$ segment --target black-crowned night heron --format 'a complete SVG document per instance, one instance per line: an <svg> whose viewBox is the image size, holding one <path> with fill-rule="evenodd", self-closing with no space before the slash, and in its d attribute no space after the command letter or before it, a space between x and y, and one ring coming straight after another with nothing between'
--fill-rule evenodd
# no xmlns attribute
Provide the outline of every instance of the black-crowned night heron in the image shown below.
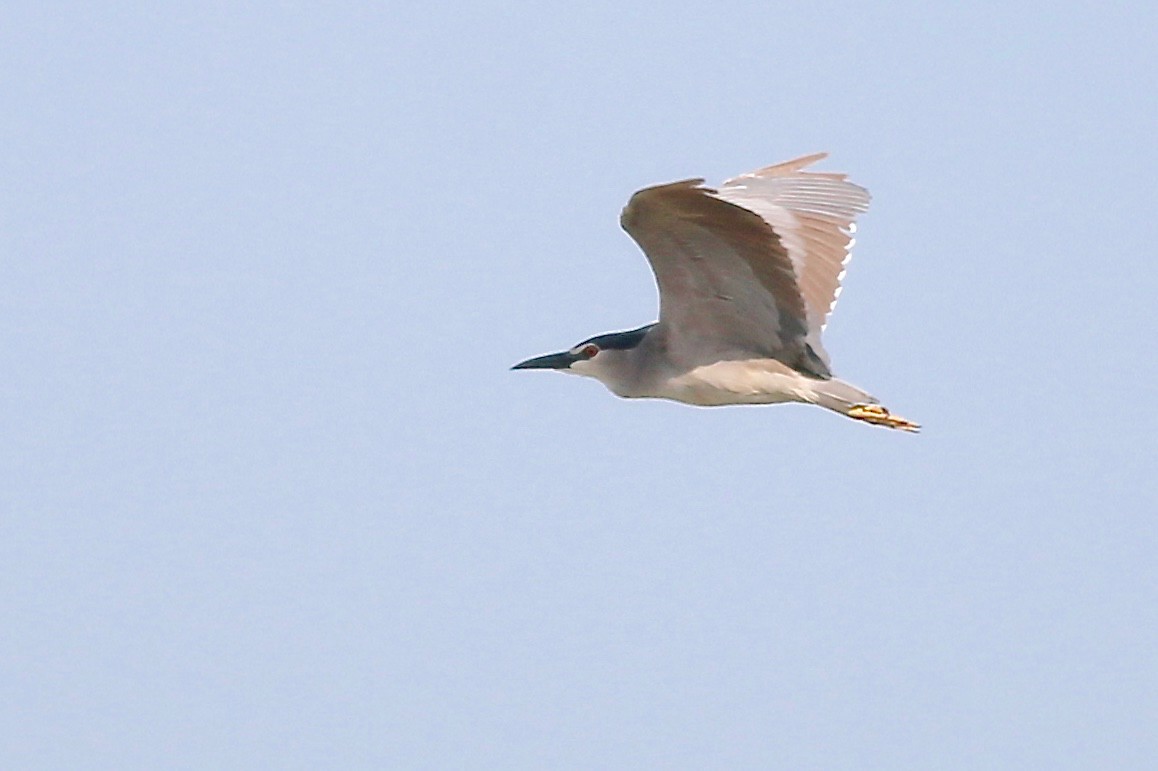
<svg viewBox="0 0 1158 771"><path fill-rule="evenodd" d="M889 412L871 395L833 376L820 336L835 304L854 239L855 217L868 209L869 193L840 174L803 171L805 167L827 156L821 152L738 176L713 190L697 178L646 188L634 194L621 214L621 225L643 250L655 274L660 296L659 321L637 329L594 336L567 351L524 360L512 369L552 369L596 378L622 398L666 398L698 406L795 402L815 404L868 423L916 432L920 425Z"/></svg>

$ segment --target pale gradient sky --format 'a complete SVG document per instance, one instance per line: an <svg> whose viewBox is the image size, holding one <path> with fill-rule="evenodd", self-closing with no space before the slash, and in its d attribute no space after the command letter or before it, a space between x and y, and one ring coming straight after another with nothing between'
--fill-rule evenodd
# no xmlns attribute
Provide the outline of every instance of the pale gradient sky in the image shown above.
<svg viewBox="0 0 1158 771"><path fill-rule="evenodd" d="M0 691L0 766L13 769L364 768L1143 769L1158 755L1158 496L1156 436L1158 13L1150 3L610 3L56 3L14 2L0 13ZM826 343L836 371L926 427L919 437L874 429L807 406L712 409L616 399L593 381L506 369L516 360L655 319L655 289L645 261L616 223L620 207L639 186L697 175L713 180L816 150L875 194Z"/></svg>

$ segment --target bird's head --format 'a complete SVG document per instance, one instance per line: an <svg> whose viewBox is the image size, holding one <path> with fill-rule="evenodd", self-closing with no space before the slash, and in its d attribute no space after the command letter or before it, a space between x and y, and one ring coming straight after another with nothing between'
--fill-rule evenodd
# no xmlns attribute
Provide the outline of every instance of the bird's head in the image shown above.
<svg viewBox="0 0 1158 771"><path fill-rule="evenodd" d="M590 364L603 350L595 343L591 341L586 341L566 351L539 356L531 358L514 365L511 369L551 369L576 374L584 374L584 370L592 368Z"/></svg>
<svg viewBox="0 0 1158 771"><path fill-rule="evenodd" d="M608 333L590 338L565 351L531 358L514 365L511 369L549 369L596 378L608 385L613 390L633 351L642 341L654 324L650 324L631 331Z"/></svg>

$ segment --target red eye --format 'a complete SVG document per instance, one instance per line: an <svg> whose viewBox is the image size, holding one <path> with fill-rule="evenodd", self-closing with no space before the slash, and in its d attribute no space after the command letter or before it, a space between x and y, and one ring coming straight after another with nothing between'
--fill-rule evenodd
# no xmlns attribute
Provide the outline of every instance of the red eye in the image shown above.
<svg viewBox="0 0 1158 771"><path fill-rule="evenodd" d="M582 354L588 358L594 357L600 350L597 346L593 344L589 344L582 349Z"/></svg>

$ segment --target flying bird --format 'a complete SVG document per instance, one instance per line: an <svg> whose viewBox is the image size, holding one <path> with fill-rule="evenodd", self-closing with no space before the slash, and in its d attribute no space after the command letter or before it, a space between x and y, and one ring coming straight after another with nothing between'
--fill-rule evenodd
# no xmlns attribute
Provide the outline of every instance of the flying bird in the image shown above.
<svg viewBox="0 0 1158 771"><path fill-rule="evenodd" d="M856 216L868 210L869 191L847 180L845 174L803 170L828 155L821 152L741 175L713 189L701 179L690 179L641 189L631 197L620 218L621 225L643 250L654 273L660 296L658 321L635 329L596 335L563 352L530 358L511 369L549 369L596 378L619 397L660 398L701 406L795 402L814 404L870 424L916 432L920 425L890 412L867 392L834 376L820 337L837 299L854 239Z"/></svg>

